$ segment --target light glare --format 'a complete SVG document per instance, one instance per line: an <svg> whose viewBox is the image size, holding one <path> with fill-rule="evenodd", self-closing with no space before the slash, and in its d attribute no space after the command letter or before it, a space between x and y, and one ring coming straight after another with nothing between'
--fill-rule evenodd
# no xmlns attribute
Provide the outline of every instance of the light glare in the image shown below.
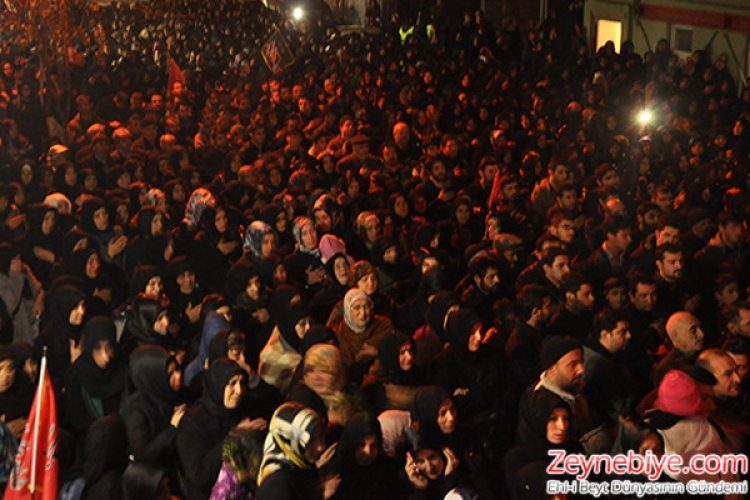
<svg viewBox="0 0 750 500"><path fill-rule="evenodd" d="M298 7L294 8L292 13L294 20L300 21L298 20L302 19L304 13L303 12L302 8Z"/></svg>

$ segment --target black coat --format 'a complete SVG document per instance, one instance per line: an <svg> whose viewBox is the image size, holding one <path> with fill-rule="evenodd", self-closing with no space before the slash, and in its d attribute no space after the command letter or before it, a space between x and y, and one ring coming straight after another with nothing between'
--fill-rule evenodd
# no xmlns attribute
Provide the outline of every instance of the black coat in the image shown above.
<svg viewBox="0 0 750 500"><path fill-rule="evenodd" d="M256 500L313 500L322 498L321 492L316 471L312 470L282 468L266 478L256 492Z"/></svg>

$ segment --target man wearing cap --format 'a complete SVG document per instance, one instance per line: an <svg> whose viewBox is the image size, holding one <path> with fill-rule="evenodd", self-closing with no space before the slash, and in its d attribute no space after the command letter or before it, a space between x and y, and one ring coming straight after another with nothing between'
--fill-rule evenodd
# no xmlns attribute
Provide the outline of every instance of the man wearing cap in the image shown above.
<svg viewBox="0 0 750 500"><path fill-rule="evenodd" d="M571 407L569 437L580 440L587 454L608 452L611 448L611 440L601 432L603 428L595 428L592 421L588 403L586 399L582 394L584 369L583 358L583 350L581 344L577 339L567 336L552 336L545 340L542 346L540 354L540 363L544 370L540 376L539 381L527 388L521 397L519 409L519 418L523 417L524 413L523 409L533 402L538 391L546 391L555 395ZM519 420L518 429L528 424Z"/></svg>
<svg viewBox="0 0 750 500"><path fill-rule="evenodd" d="M370 153L370 138L363 134L357 134L351 139L350 143L352 146L352 153L345 156L338 161L336 167L337 171L343 175L347 175L350 172L357 173L368 178L372 172L379 172L383 170L383 166L379 159Z"/></svg>
<svg viewBox="0 0 750 500"><path fill-rule="evenodd" d="M656 387L664 376L670 369L681 369L693 365L698 354L703 348L704 333L698 319L687 311L678 311L671 315L666 323L666 332L673 346L669 352L659 363L654 366L652 373L652 381Z"/></svg>

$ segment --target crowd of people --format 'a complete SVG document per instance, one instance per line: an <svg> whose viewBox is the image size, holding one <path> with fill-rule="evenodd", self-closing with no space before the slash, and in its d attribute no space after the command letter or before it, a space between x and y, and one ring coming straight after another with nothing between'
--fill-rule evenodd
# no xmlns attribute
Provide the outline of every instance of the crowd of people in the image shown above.
<svg viewBox="0 0 750 500"><path fill-rule="evenodd" d="M593 49L586 44L579 0L537 25L521 26L511 17L496 27L478 11L454 20L441 0L415 17L377 19L382 31L341 33L318 18L296 24L258 2L166 0L150 6L86 7L50 31L34 29L34 12L3 11L0 92L0 488L7 484L31 405L42 351L55 388L59 421L60 499L340 499L547 498L549 453L681 455L746 453L750 419L750 273L747 226L750 215L750 90L739 91L724 56L698 51L681 60L664 40L641 56L630 42ZM657 478L676 485L695 479L740 481L732 471L700 475L685 472ZM635 120L644 109L652 112L652 122ZM718 496L742 498L735 490Z"/></svg>

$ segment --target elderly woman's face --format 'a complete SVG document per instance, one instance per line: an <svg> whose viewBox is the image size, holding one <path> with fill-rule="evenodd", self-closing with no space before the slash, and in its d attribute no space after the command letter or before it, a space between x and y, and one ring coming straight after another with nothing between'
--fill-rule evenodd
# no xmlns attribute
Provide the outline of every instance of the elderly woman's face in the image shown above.
<svg viewBox="0 0 750 500"><path fill-rule="evenodd" d="M360 328L364 328L369 324L372 317L372 307L370 301L367 299L361 298L353 302L351 306L351 317L354 325Z"/></svg>
<svg viewBox="0 0 750 500"><path fill-rule="evenodd" d="M318 239L316 231L313 225L308 223L303 226L301 230L301 239L303 244L306 248L311 249L318 247Z"/></svg>

